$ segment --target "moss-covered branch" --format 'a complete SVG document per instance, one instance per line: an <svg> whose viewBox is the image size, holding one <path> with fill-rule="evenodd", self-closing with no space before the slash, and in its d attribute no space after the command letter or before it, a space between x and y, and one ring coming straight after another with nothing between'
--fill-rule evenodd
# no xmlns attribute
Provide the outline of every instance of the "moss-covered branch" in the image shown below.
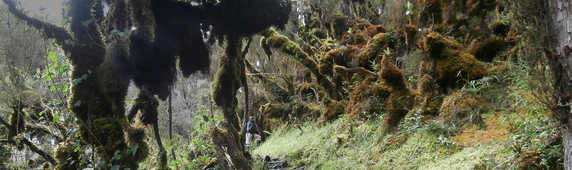
<svg viewBox="0 0 572 170"><path fill-rule="evenodd" d="M70 46L72 45L68 42L71 40L71 35L63 28L31 17L24 14L22 10L17 9L15 0L3 0L4 3L8 6L8 10L15 16L19 19L24 21L29 25L43 32L46 37L55 39L58 44L65 48Z"/></svg>
<svg viewBox="0 0 572 170"><path fill-rule="evenodd" d="M327 77L319 72L318 64L305 52L302 49L298 44L292 41L287 37L278 33L277 31L271 28L263 32L262 35L265 37L263 41L266 41L262 44L266 44L273 48L277 49L283 52L301 63L311 71L315 75L318 82L322 87L327 90L329 96L333 98L337 98L341 96L341 93L337 87L336 89L334 83L330 81Z"/></svg>
<svg viewBox="0 0 572 170"><path fill-rule="evenodd" d="M253 77L260 81L263 85L263 89L264 88L274 96L277 101L281 102L287 102L288 100L288 96L290 95L288 91L277 83L269 79L263 75L251 65L249 61L245 60L245 62L246 70L252 74L251 77Z"/></svg>

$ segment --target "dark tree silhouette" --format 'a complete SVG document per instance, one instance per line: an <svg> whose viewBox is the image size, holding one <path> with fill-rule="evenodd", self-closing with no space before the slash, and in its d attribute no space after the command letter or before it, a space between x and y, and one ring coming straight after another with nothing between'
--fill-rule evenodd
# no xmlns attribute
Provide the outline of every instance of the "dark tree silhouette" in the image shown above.
<svg viewBox="0 0 572 170"><path fill-rule="evenodd" d="M193 2L199 5L171 0L139 0L135 1L115 0L71 0L69 12L71 20L71 30L65 29L28 16L18 9L16 0L2 0L8 5L10 12L33 27L43 32L45 37L53 39L68 53L73 67L72 78L79 82L72 85L72 96L69 101L69 106L79 120L81 137L84 142L95 146L101 166L118 166L125 168L137 169L138 165L147 155L146 143L142 140L140 127L131 125L125 115L124 99L131 79L142 92L138 100L152 103L156 102L155 96L164 101L169 95L169 90L174 81L177 60L185 77L197 71L206 71L209 65L209 53L202 32L209 31L222 42L225 38L227 42L226 54L221 61L220 72L214 86L213 98L217 105L222 106L225 116L225 123L213 131L213 137L219 153L221 166L236 169L250 169L247 161L236 165L237 160L245 161L238 131L239 125L235 117L234 109L236 105L236 91L244 82L244 60L241 56L242 39L264 30L271 26L278 26L286 24L291 7L287 0L222 0L217 2L209 1ZM143 112L143 123L153 125L158 138L156 104L138 108ZM135 154L127 152L135 146L139 146ZM109 11L104 13L103 6L109 6ZM234 155L228 161L224 155Z"/></svg>

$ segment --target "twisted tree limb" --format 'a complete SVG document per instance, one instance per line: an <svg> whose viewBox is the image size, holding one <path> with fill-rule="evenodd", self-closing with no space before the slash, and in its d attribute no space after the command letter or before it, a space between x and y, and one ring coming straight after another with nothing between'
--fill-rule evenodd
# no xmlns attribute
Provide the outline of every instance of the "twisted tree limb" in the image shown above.
<svg viewBox="0 0 572 170"><path fill-rule="evenodd" d="M275 82L260 74L260 72L254 68L248 60L245 60L245 64L246 70L252 74L254 74L251 76L259 80L264 86L263 86L267 91L272 93L276 98L274 98L280 102L287 102L290 95L288 91Z"/></svg>
<svg viewBox="0 0 572 170"><path fill-rule="evenodd" d="M62 46L64 49L68 49L73 45L70 41L72 36L63 28L43 21L28 16L16 7L16 2L13 0L2 0L8 6L8 10L19 19L25 21L29 25L39 30L48 38L52 38L56 40L57 44Z"/></svg>
<svg viewBox="0 0 572 170"><path fill-rule="evenodd" d="M264 44L281 51L298 61L310 70L316 77L318 83L326 90L330 98L338 99L341 95L341 91L335 87L335 84L331 81L324 75L319 72L318 64L305 52L301 48L298 44L292 41L287 37L278 33L276 30L271 28L266 30L262 34L265 38L261 41L266 41L262 44Z"/></svg>

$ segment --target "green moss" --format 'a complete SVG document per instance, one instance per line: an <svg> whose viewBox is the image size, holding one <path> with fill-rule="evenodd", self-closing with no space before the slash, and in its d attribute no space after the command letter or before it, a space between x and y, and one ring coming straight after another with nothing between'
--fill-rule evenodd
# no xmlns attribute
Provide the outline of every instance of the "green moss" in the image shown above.
<svg viewBox="0 0 572 170"><path fill-rule="evenodd" d="M127 138L128 149L126 154L129 159L135 162L139 162L145 160L148 156L150 154L149 151L150 150L148 145L145 141L146 139L145 128L142 124L138 123L137 123L132 126L126 129L127 136L126 134Z"/></svg>
<svg viewBox="0 0 572 170"><path fill-rule="evenodd" d="M320 122L326 121L330 121L338 118L338 116L344 114L345 112L345 106L344 104L337 101L331 100L326 100L325 99L324 104L326 107L325 111L324 112L320 118Z"/></svg>
<svg viewBox="0 0 572 170"><path fill-rule="evenodd" d="M355 88L351 91L350 96L349 102L346 108L346 114L348 114L348 119L352 120L358 116L362 118L366 118L371 116L371 114L381 114L386 110L384 105L390 93L390 88L386 85L382 83L377 83L373 82L374 78L372 75L361 82L360 85Z"/></svg>
<svg viewBox="0 0 572 170"><path fill-rule="evenodd" d="M235 115L235 107L237 104L236 94L238 89L241 87L245 78L244 75L245 68L242 56L240 56L241 41L238 37L228 37L227 48L224 56L220 59L219 69L213 83L212 92L212 98L216 104L222 108L226 120L233 126L238 129L238 121Z"/></svg>
<svg viewBox="0 0 572 170"><path fill-rule="evenodd" d="M340 97L341 93L330 80L323 75L319 70L318 64L305 52L294 42L290 40L285 36L280 34L273 29L268 29L262 33L267 44L272 47L277 49L289 55L309 69L316 77L317 81L328 93L329 97L336 98Z"/></svg>
<svg viewBox="0 0 572 170"><path fill-rule="evenodd" d="M80 155L80 152L75 151L76 147L80 147L70 142L63 142L59 144L55 150L54 156L55 160L56 158L57 164L54 169L60 170L81 169L80 162L78 159Z"/></svg>
<svg viewBox="0 0 572 170"><path fill-rule="evenodd" d="M458 50L462 49L462 45L457 42L453 40L448 39L444 37L440 34L435 32L428 33L421 43L423 48L425 52L428 52L428 56L432 58L438 59L439 58L446 58L450 56L452 50Z"/></svg>
<svg viewBox="0 0 572 170"><path fill-rule="evenodd" d="M430 71L430 75L438 81L441 88L458 87L457 82L462 81L479 79L487 75L488 73L486 66L470 54L464 51L459 43L453 40L450 40L437 33L433 32L427 35L422 42L424 51L426 52L429 58L428 59L435 65L433 71Z"/></svg>

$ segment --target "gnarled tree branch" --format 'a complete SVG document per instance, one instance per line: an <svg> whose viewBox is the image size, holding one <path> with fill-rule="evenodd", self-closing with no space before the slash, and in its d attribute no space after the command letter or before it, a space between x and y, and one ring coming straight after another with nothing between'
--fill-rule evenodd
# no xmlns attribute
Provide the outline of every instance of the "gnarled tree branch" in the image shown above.
<svg viewBox="0 0 572 170"><path fill-rule="evenodd" d="M302 50L298 44L292 41L287 37L280 34L274 29L268 29L261 34L265 37L263 41L266 41L262 44L266 44L273 48L275 48L283 52L298 61L306 67L315 75L318 82L323 88L327 90L329 97L336 99L341 96L341 92L337 89L332 81L331 81L324 75L319 72L318 65L306 52Z"/></svg>
<svg viewBox="0 0 572 170"><path fill-rule="evenodd" d="M56 39L57 44L61 45L64 49L71 47L72 44L69 42L73 37L63 28L31 17L24 14L22 10L17 9L15 0L3 0L3 2L7 4L9 11L19 19L25 21L29 25L41 31L46 37Z"/></svg>

